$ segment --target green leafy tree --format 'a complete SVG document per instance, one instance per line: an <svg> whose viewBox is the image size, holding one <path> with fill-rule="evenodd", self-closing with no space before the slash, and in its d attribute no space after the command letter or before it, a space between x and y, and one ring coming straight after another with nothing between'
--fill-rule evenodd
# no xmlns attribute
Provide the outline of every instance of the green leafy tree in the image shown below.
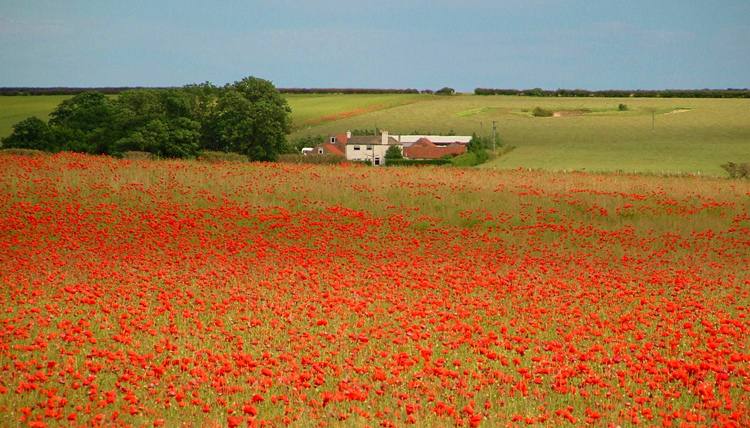
<svg viewBox="0 0 750 428"><path fill-rule="evenodd" d="M217 126L214 122L214 111L218 94L222 89L209 82L198 84L193 84L185 85L182 89L185 93L189 95L192 105L192 118L200 124L201 134L199 144L199 148L203 150L220 151L218 147L220 143L217 139L218 133Z"/></svg>
<svg viewBox="0 0 750 428"><path fill-rule="evenodd" d="M390 145L385 154L385 158L388 159L403 159L403 155L401 150L399 146L395 145Z"/></svg>
<svg viewBox="0 0 750 428"><path fill-rule="evenodd" d="M540 88L538 88L538 87L531 90L527 90L523 92L530 96L542 96L544 95L544 91Z"/></svg>
<svg viewBox="0 0 750 428"><path fill-rule="evenodd" d="M117 142L118 152L133 151L145 151L161 157L174 158L194 157L198 150L198 142L200 135L199 124L186 118L179 118L166 123L159 119L154 119Z"/></svg>
<svg viewBox="0 0 750 428"><path fill-rule="evenodd" d="M489 159L489 155L487 152L487 141L483 140L482 138L477 136L474 132L470 141L467 145L467 152L476 154L477 160L477 164L483 163Z"/></svg>
<svg viewBox="0 0 750 428"><path fill-rule="evenodd" d="M303 148L308 147L315 147L328 141L328 136L321 134L316 135L311 135L299 137L292 140L287 143L292 149L292 153L300 153Z"/></svg>
<svg viewBox="0 0 750 428"><path fill-rule="evenodd" d="M9 136L2 139L2 148L18 148L39 150L48 151L54 151L50 144L50 129L47 123L35 115L13 125L13 133Z"/></svg>
<svg viewBox="0 0 750 428"><path fill-rule="evenodd" d="M249 77L219 89L208 82L198 85L188 85L182 88L125 90L116 98L111 98L98 91L90 91L78 94L60 103L52 113L48 124L38 118L30 118L16 124L13 134L3 140L4 147L29 148L50 151L68 150L82 152L118 155L130 150L145 151L163 157L193 157L201 150L234 152L248 156L251 160L270 161L276 160L278 155L293 150L285 139L291 128L290 109L286 101L270 81Z"/></svg>
<svg viewBox="0 0 750 428"><path fill-rule="evenodd" d="M219 93L210 117L212 124L210 129L204 129L204 135L209 132L208 140L213 142L212 146L203 148L209 150L247 154L253 144L250 140L253 130L253 114L252 103L239 93L228 89L223 89Z"/></svg>
<svg viewBox="0 0 750 428"><path fill-rule="evenodd" d="M280 153L289 152L286 137L291 130L290 107L277 89L269 81L253 77L248 77L231 85L227 85L219 91L213 111L208 115L212 124L209 129L204 129L204 149L239 153L247 156L253 161L275 161Z"/></svg>
<svg viewBox="0 0 750 428"><path fill-rule="evenodd" d="M86 91L60 103L56 109L50 114L51 118L48 124L54 128L61 128L69 130L69 132L62 132L76 138L65 143L60 149L67 150L80 151L97 154L110 153L111 145L121 136L118 127L118 104L99 91Z"/></svg>
<svg viewBox="0 0 750 428"><path fill-rule="evenodd" d="M124 136L115 143L111 151L114 154L120 154L126 151L132 150L149 152L161 157L178 158L191 157L197 154L201 137L201 124L195 118L196 102L192 93L183 89L166 89L162 90L138 89L123 92L119 98L120 108L119 120Z"/></svg>

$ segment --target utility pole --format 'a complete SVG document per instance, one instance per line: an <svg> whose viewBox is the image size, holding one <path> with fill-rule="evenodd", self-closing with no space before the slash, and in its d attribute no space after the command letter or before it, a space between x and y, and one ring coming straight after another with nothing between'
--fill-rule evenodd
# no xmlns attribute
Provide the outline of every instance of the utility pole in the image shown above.
<svg viewBox="0 0 750 428"><path fill-rule="evenodd" d="M652 138L655 133L655 115L657 108L655 107L645 108L646 111L651 113L652 119L652 126L651 128Z"/></svg>
<svg viewBox="0 0 750 428"><path fill-rule="evenodd" d="M484 139L483 128L483 123L484 122L480 121L480 138L483 139Z"/></svg>

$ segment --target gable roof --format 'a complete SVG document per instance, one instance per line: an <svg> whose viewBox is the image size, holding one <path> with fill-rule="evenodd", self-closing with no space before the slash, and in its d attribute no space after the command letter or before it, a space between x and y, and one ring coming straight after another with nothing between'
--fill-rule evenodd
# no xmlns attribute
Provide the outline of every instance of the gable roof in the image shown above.
<svg viewBox="0 0 750 428"><path fill-rule="evenodd" d="M335 141L333 144L337 149L343 153L345 152L346 148L346 143L348 138L347 134L334 134L333 136Z"/></svg>
<svg viewBox="0 0 750 428"><path fill-rule="evenodd" d="M346 140L346 145L382 145L382 136L352 136ZM388 140L388 144L399 144L397 140L389 135Z"/></svg>
<svg viewBox="0 0 750 428"><path fill-rule="evenodd" d="M315 153L317 153L321 149L326 153L337 154L335 155L345 156L345 153L341 150L335 145L330 143L325 143L320 145L315 148Z"/></svg>
<svg viewBox="0 0 750 428"><path fill-rule="evenodd" d="M456 156L467 152L466 146L457 144L446 147L428 146L419 146L415 144L411 146L402 148L404 157L411 159L439 159L447 155Z"/></svg>
<svg viewBox="0 0 750 428"><path fill-rule="evenodd" d="M438 147L433 143L427 138L425 137L422 137L411 145L413 147Z"/></svg>
<svg viewBox="0 0 750 428"><path fill-rule="evenodd" d="M347 134L334 134L333 137L335 137L337 141L338 142L342 142L340 143L346 144L347 140Z"/></svg>

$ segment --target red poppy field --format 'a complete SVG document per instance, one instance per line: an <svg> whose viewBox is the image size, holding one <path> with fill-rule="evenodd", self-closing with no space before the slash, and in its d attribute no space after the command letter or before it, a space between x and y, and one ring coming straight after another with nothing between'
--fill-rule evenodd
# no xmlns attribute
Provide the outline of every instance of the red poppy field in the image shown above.
<svg viewBox="0 0 750 428"><path fill-rule="evenodd" d="M132 426L136 427L375 426L642 426L750 426L750 182L712 178L679 178L567 173L265 164L213 164L187 161L137 162L70 154L30 157L0 156L0 427Z"/></svg>

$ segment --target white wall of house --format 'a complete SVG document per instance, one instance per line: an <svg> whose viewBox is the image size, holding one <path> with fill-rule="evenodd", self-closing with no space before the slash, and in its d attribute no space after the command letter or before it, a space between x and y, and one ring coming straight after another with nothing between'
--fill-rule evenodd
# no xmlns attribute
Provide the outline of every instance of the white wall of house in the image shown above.
<svg viewBox="0 0 750 428"><path fill-rule="evenodd" d="M354 161L368 161L375 165L385 165L385 155L390 145L374 144L376 145L360 145L348 144L346 147L346 159Z"/></svg>

